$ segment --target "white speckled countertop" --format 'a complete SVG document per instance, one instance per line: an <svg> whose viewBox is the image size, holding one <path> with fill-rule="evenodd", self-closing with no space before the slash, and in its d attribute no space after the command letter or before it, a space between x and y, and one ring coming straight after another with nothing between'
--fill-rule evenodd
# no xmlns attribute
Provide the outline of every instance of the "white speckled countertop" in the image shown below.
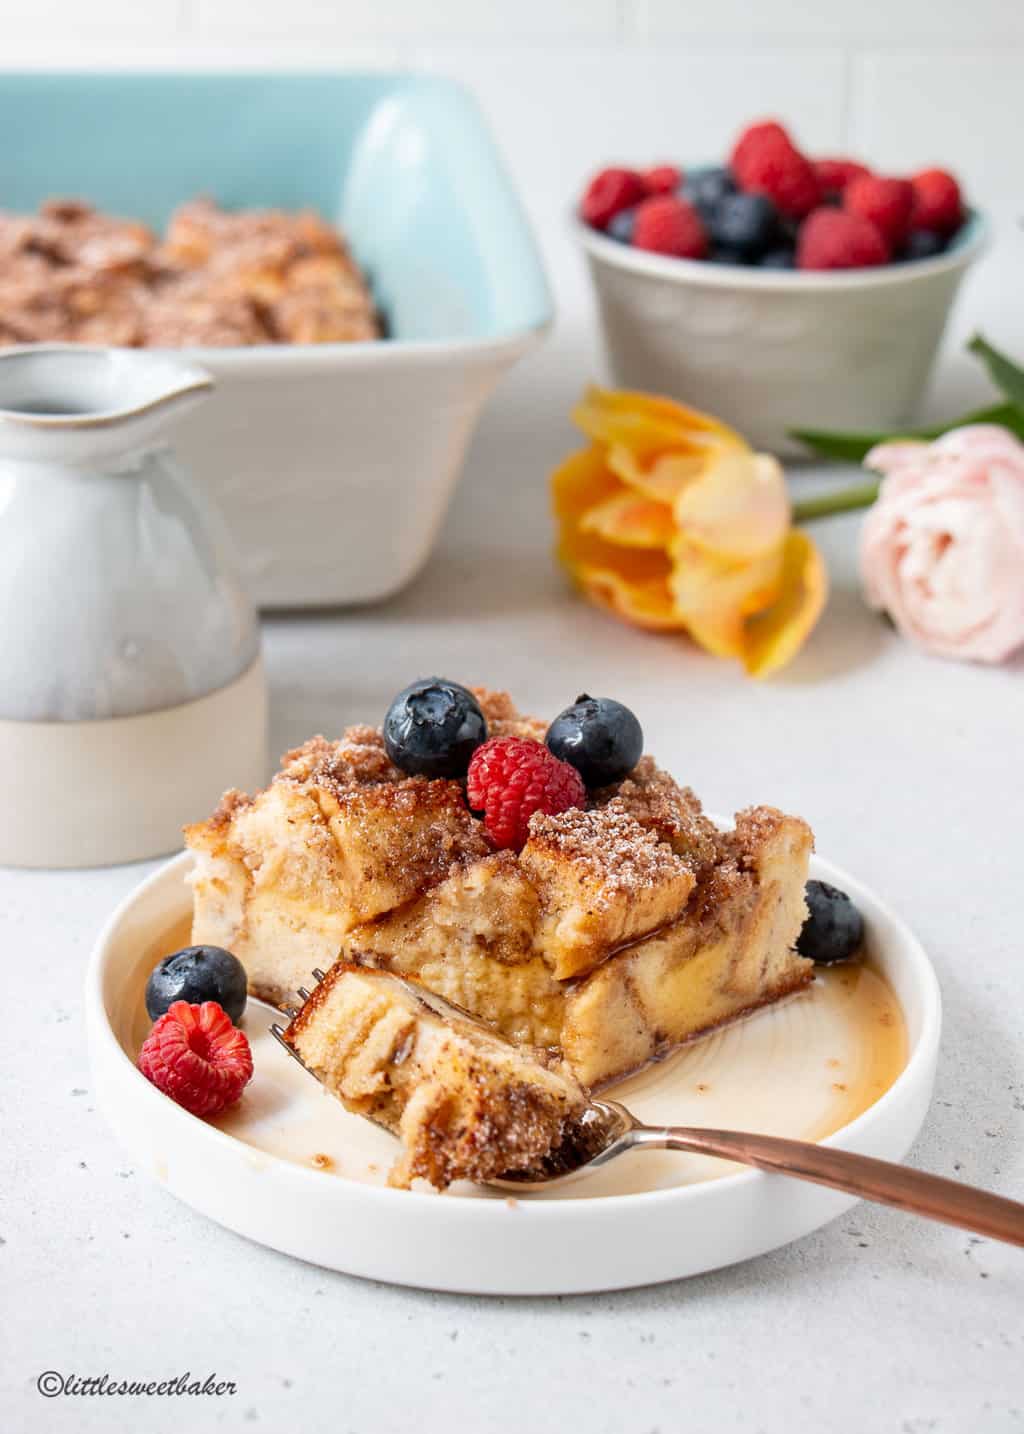
<svg viewBox="0 0 1024 1434"><path fill-rule="evenodd" d="M0 1272L4 1356L0 1425L9 1431L227 1429L379 1434L397 1430L617 1434L686 1428L758 1434L1024 1430L1024 1253L866 1206L791 1247L745 1265L661 1288L560 1300L481 1300L388 1288L304 1266L211 1225L131 1168L93 1105L79 998L86 954L110 909L151 866L66 874L0 872L0 929L14 996L0 1053L4 1121ZM273 618L266 626L275 749L356 720L377 720L395 690L428 668L512 688L530 708L552 713L584 687L624 698L642 715L650 747L718 811L764 800L804 813L816 828L819 852L858 873L908 917L932 955L944 992L946 1019L935 1104L913 1157L919 1164L1024 1198L1024 947L1020 938L1023 664L992 671L940 663L915 654L860 604L853 563L857 516L817 524L834 579L830 609L804 654L782 677L760 686L680 643L624 629L573 599L549 560L544 471L574 441L564 414L597 362L580 275L557 235L548 244L565 315L553 340L505 383L479 431L453 511L429 568L405 594L373 611ZM236 1395L204 1399L42 1398L35 1383L43 1370L141 1380L214 1374L237 1384ZM1010 345L996 259L973 286L955 337L988 317L991 337ZM984 385L951 346L931 407L946 412L981 395ZM813 469L794 478L801 489L823 481Z"/></svg>

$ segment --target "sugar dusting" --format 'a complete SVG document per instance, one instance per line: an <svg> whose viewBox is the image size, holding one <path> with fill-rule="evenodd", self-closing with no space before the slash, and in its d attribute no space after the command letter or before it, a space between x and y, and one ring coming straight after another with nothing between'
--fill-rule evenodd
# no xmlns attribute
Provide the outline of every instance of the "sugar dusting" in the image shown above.
<svg viewBox="0 0 1024 1434"><path fill-rule="evenodd" d="M678 876L684 869L683 863L655 833L642 827L616 798L603 808L587 810L573 808L553 816L534 814L530 820L530 850L549 851L595 881L600 881L606 892L629 892L657 886Z"/></svg>

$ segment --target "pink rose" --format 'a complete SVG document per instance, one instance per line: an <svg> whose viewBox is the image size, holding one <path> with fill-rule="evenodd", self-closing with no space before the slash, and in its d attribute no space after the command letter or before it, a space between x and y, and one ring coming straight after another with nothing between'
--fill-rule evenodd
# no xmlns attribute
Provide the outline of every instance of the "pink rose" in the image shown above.
<svg viewBox="0 0 1024 1434"><path fill-rule="evenodd" d="M865 465L884 474L879 497L865 520L861 544L861 573L867 599L875 607L887 611L902 634L936 655L994 663L1005 659L1024 643L1024 446L1006 429L992 425L975 425L952 430L933 443L902 441L879 445L866 456Z"/></svg>

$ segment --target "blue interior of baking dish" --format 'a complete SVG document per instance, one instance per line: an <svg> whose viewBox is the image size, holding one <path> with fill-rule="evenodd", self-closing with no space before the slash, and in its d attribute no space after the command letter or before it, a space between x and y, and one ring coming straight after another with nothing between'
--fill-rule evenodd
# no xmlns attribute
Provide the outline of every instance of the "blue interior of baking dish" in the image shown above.
<svg viewBox="0 0 1024 1434"><path fill-rule="evenodd" d="M369 275L391 337L400 340L497 339L545 325L552 313L543 269L528 224L475 103L461 87L447 79L406 74L0 73L0 209L30 210L49 195L78 195L107 210L162 226L178 202L207 193L226 206L313 207L344 226L357 258Z"/></svg>

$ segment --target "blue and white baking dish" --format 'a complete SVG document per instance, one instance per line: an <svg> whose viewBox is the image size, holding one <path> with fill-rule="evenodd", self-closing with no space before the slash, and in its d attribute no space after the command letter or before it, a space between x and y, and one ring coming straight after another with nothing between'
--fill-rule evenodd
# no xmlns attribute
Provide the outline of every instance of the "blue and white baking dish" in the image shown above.
<svg viewBox="0 0 1024 1434"><path fill-rule="evenodd" d="M388 325L389 338L371 343L188 349L185 354L213 374L219 391L181 430L181 454L219 502L234 534L254 596L263 607L368 603L400 590L425 562L450 499L474 424L503 372L538 340L552 320L551 300L536 245L477 106L462 88L446 79L397 73L248 73L0 73L0 131L13 141L0 147L0 208L29 211L48 195L80 195L104 209L162 226L177 203L209 193L225 206L313 207L343 226Z"/></svg>

